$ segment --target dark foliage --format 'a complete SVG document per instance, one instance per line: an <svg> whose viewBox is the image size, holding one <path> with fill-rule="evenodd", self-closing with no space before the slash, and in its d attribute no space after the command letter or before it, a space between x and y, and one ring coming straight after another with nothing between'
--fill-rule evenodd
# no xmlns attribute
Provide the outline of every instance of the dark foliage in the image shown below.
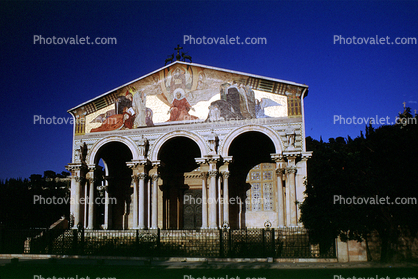
<svg viewBox="0 0 418 279"><path fill-rule="evenodd" d="M308 180L306 184L306 193L307 197L301 206L301 220L307 228L312 231L312 238L318 243L326 242L330 239L340 236L342 240L355 240L362 241L367 239L371 232L377 232L381 240L381 261L390 261L393 254L392 250L402 230L415 234L418 230L418 224L414 218L418 213L418 206L416 202L418 198L418 148L417 144L418 134L417 117L413 118L408 107L404 112L398 116L400 124L388 125L374 129L371 124L366 127L366 133L355 139L331 138L328 143L307 138L307 149L313 151L313 156L308 162ZM396 204L406 202L405 198L412 198L408 204ZM344 197L346 204L342 202Z"/></svg>
<svg viewBox="0 0 418 279"><path fill-rule="evenodd" d="M61 181L56 178L66 178L70 173L64 172L57 174L52 171L45 171L44 176L36 174L31 175L29 179L9 179L4 181L0 181L0 226L7 228L33 228L48 227L56 221L62 216L69 216L69 181ZM51 204L45 204L55 197L55 201L59 198L66 198L67 202Z"/></svg>

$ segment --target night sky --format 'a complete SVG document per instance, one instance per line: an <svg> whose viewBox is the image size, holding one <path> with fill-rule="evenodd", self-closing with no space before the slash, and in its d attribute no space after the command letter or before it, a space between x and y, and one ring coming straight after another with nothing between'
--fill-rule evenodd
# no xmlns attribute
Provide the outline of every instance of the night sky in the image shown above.
<svg viewBox="0 0 418 279"><path fill-rule="evenodd" d="M174 47L180 44L196 63L301 83L309 85L309 93L305 100L306 135L315 138L357 137L366 125L350 125L334 124L335 115L347 118L389 117L391 123L403 108L403 102L413 110L418 109L417 44L398 45L394 43L396 37L418 37L418 1L255 1L129 1L125 2L37 1L1 1L0 6L0 32L2 103L1 101L0 179L26 177L49 170L60 173L70 161L73 128L70 124L54 125L34 124L34 117L72 119L67 110L130 81L163 67L166 57L174 52ZM45 38L90 37L116 37L117 45L59 45L34 43L35 35ZM191 44L182 42L186 34L195 38L212 37L261 37L266 38L267 44L249 45ZM390 44L334 44L334 36L345 38L389 38Z"/></svg>

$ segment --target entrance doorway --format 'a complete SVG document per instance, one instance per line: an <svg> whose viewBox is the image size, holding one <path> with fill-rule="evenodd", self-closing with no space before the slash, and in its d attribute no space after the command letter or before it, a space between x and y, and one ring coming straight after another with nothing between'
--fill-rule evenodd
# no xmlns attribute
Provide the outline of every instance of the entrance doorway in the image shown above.
<svg viewBox="0 0 418 279"><path fill-rule="evenodd" d="M229 156L233 156L234 160L230 166L229 193L229 197L239 197L241 202L230 205L230 228L244 228L251 225L251 224L246 223L247 206L246 208L247 193L251 188L251 184L246 181L250 170L261 163L272 163L271 154L276 152L273 141L266 135L260 132L245 132L234 139L231 144L228 153Z"/></svg>
<svg viewBox="0 0 418 279"><path fill-rule="evenodd" d="M181 229L186 226L196 228L199 217L196 217L197 211L202 210L192 206L185 207L184 200L186 193L195 193L193 189L192 191L185 178L185 174L195 170L199 167L194 158L201 157L200 147L194 141L186 137L175 137L164 143L159 152L158 158L161 162L160 173L163 184L161 188L163 191L163 229ZM187 209L188 213L183 212ZM188 223L185 226L184 222ZM187 217L185 219L185 213Z"/></svg>
<svg viewBox="0 0 418 279"><path fill-rule="evenodd" d="M131 201L131 196L132 192L131 187L131 180L132 170L127 167L126 162L131 161L132 159L132 154L129 148L124 144L120 142L109 142L101 147L95 156L96 165L101 172L96 174L96 181L95 185L96 197L102 197L105 195L104 191L106 191L110 199L114 200L106 210L104 205L95 205L96 219L94 223L94 228L105 227L111 229L128 229L128 217L130 213ZM98 192L97 187L102 188L102 193Z"/></svg>
<svg viewBox="0 0 418 279"><path fill-rule="evenodd" d="M187 190L184 192L183 203L183 229L197 229L201 228L202 224L202 189L197 189L195 190Z"/></svg>

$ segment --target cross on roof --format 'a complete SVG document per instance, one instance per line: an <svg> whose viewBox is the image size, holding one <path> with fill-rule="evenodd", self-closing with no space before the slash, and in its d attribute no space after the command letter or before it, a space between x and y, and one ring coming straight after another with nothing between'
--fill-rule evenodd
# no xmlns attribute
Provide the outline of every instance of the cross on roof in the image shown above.
<svg viewBox="0 0 418 279"><path fill-rule="evenodd" d="M183 49L183 47L180 47L179 45L175 48L173 49L178 51L176 52L179 53L179 50Z"/></svg>
<svg viewBox="0 0 418 279"><path fill-rule="evenodd" d="M178 44L176 48L173 49L176 50L177 50L176 60L180 60L181 56L179 52L182 48L183 50L183 47L180 47Z"/></svg>

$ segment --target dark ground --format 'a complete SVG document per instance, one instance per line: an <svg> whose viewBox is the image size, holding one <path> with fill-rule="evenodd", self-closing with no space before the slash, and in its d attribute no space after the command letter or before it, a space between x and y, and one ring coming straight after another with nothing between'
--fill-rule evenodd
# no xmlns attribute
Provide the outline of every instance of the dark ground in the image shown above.
<svg viewBox="0 0 418 279"><path fill-rule="evenodd" d="M418 278L418 263L389 264L367 263L282 263L250 262L233 262L229 263L221 262L184 262L156 261L152 262L141 260L110 260L70 259L20 260L16 263L9 259L1 259L0 264L0 279L16 278L45 279L66 279L70 278L79 279L91 279L104 278L108 279L139 278L202 279L253 279L296 278L358 279L362 278L373 279L398 279L403 278L407 279Z"/></svg>

